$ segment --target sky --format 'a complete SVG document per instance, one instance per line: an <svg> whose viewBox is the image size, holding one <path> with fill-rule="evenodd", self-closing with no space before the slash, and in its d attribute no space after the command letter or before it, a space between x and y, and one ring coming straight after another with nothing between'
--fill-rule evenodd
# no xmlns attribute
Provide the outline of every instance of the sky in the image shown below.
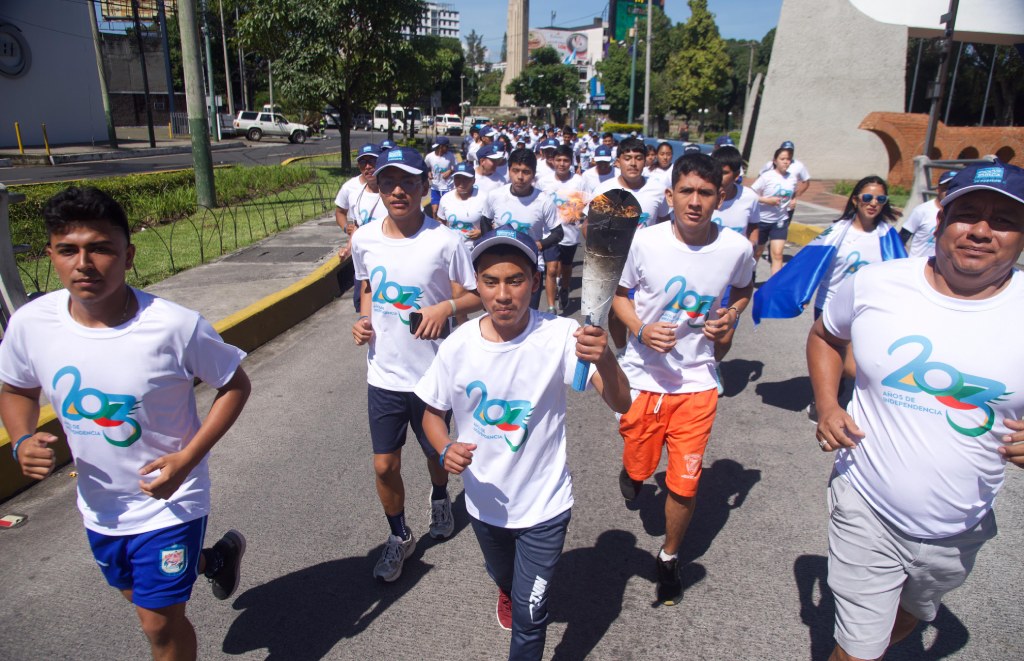
<svg viewBox="0 0 1024 661"><path fill-rule="evenodd" d="M715 14L720 33L723 38L760 40L778 21L782 0L708 0L709 11ZM454 6L460 13L462 39L473 29L484 37L483 45L491 50L491 60L496 60L500 52L502 38L507 26L507 4L505 0L436 0ZM548 27L551 23L551 11L556 12L554 23L556 27L576 27L593 23L593 18L607 15L608 0L531 0L529 27ZM686 0L665 0L665 12L673 22L683 22L691 15Z"/></svg>

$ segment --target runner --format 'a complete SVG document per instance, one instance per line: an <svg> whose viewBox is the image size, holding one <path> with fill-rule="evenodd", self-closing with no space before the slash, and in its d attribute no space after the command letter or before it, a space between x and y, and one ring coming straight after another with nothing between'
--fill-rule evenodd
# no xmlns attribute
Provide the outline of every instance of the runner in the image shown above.
<svg viewBox="0 0 1024 661"><path fill-rule="evenodd" d="M428 168L428 175L430 182L430 192L432 216L438 218L438 204L443 195L452 189L453 182L451 178L456 164L456 159L450 152L450 139L445 136L437 136L432 146L434 151L426 156L424 160Z"/></svg>
<svg viewBox="0 0 1024 661"><path fill-rule="evenodd" d="M545 275L545 289L547 297L549 313L556 313L556 303L560 314L565 314L569 304L573 265L576 249L580 242L580 224L584 203L584 183L581 176L572 172L572 148L568 145L562 145L557 148L553 159L555 171L552 176L537 185L552 198L559 214L563 236L557 245L552 246L544 251Z"/></svg>
<svg viewBox="0 0 1024 661"><path fill-rule="evenodd" d="M621 363L633 390L633 405L620 421L620 432L625 443L619 483L623 497L632 502L659 464L663 446L668 446L668 468L666 476L665 540L657 559L657 600L664 605L676 605L682 594L677 555L694 510L703 457L716 413L718 399L714 369L714 343L727 334L749 302L754 264L750 242L736 233L720 229L710 221L721 200L721 167L705 154L683 155L674 165L672 188L667 192L675 214L671 222L637 230L612 304L616 314L632 333ZM732 286L732 305L726 309L720 303L727 286ZM623 140L623 156L627 158L634 154ZM628 294L635 287L635 307Z"/></svg>
<svg viewBox="0 0 1024 661"><path fill-rule="evenodd" d="M490 145L481 149L477 154L478 158L478 164L476 168L476 185L481 194L485 195L493 190L508 184L508 178L498 172L499 165L504 165L507 173L507 155L494 145Z"/></svg>
<svg viewBox="0 0 1024 661"><path fill-rule="evenodd" d="M917 206L912 210L904 222L900 230L900 237L904 244L910 241L908 253L912 257L929 257L934 255L935 247L935 231L937 224L937 217L949 183L955 175L957 171L947 171L940 176L937 185L935 199L928 201Z"/></svg>
<svg viewBox="0 0 1024 661"><path fill-rule="evenodd" d="M1024 345L1006 333L1024 322L1024 277L1014 267L1024 247L1024 169L990 161L968 166L954 177L942 202L934 258L921 257L871 265L845 281L812 328L807 341L808 367L820 413L816 436L823 452L838 451L828 489L830 513L828 585L835 598L835 660L881 658L889 646L908 636L920 622L935 619L944 596L967 580L979 549L997 533L992 504L1004 481L1007 462L1024 468L1024 374ZM857 386L847 413L835 396L843 371L843 352L852 347L858 361Z"/></svg>
<svg viewBox="0 0 1024 661"><path fill-rule="evenodd" d="M588 194L591 198L594 191L599 185L608 180L617 177L618 175L612 165L611 149L603 145L599 145L594 151L593 162L594 166L583 173L584 189Z"/></svg>
<svg viewBox="0 0 1024 661"><path fill-rule="evenodd" d="M368 225L353 237L353 263L356 280L362 282L362 314L353 325L352 334L357 345L370 344L367 358L368 410L377 491L391 532L372 574L387 583L399 579L405 560L415 550L415 539L405 520L405 489L401 474L402 449L410 423L426 457L432 485L430 498L431 520L429 532L433 538L448 538L455 528L447 488L447 473L438 466L437 457L422 430L423 403L411 392L434 357L449 316L468 313L480 308L474 287L469 256L460 238L434 220L424 216L421 201L428 188L425 162L414 149L396 148L382 155L375 173L388 214L382 222ZM452 282L461 284L466 290L456 298L452 298Z"/></svg>
<svg viewBox="0 0 1024 661"><path fill-rule="evenodd" d="M215 599L228 599L237 589L246 540L240 532L230 530L211 548L202 549L210 506L209 452L242 413L251 385L240 364L245 352L223 342L208 322L197 313L125 284L135 256L126 215L119 203L95 187L71 188L54 195L44 205L43 216L49 240L46 252L64 288L30 302L15 312L0 344L0 418L13 441L11 449L25 476L41 481L55 469L54 435L38 431L41 393L52 404L67 437L77 472L78 504L94 558L108 583L133 604L154 659L196 659L197 635L185 612L194 584L201 573L210 580ZM192 389L196 378L218 390L206 420L200 422Z"/></svg>
<svg viewBox="0 0 1024 661"><path fill-rule="evenodd" d="M564 230L559 220L554 200L535 185L536 156L526 149L514 151L509 158L510 184L489 192L483 213L482 227L486 233L495 226L512 225L516 230L532 237L541 252L560 243L564 236ZM539 309L541 292L539 288L531 301L531 307ZM543 272L545 262L542 258L539 267Z"/></svg>
<svg viewBox="0 0 1024 661"><path fill-rule="evenodd" d="M458 233L469 253L477 240L481 235L481 224L486 197L475 185L475 171L470 163L464 162L456 165L453 177L455 187L441 198L437 220ZM458 283L452 282L453 296L458 299L463 287ZM468 315L462 314L456 316L456 323L461 324L467 321Z"/></svg>
<svg viewBox="0 0 1024 661"><path fill-rule="evenodd" d="M795 176L796 181L796 185L793 196L790 200L787 208L788 220L791 221L795 210L796 203L796 199L804 194L809 186L811 177L805 164L795 158L795 144L791 141L787 140L780 144L780 149L785 149L789 150L791 157L791 161L788 171ZM759 173L760 176L774 169L774 161L769 161L762 168Z"/></svg>
<svg viewBox="0 0 1024 661"><path fill-rule="evenodd" d="M472 252L478 287L487 314L460 327L444 344L415 391L428 405L423 426L447 471L462 475L470 521L483 553L486 570L499 588L496 613L500 627L512 630L508 659L541 659L544 649L550 586L562 550L573 504L571 477L566 462L566 386L572 383L578 357L592 362L590 381L611 409L624 412L629 406L628 382L608 348L606 333L593 325L581 329L576 321L538 313L528 307L533 292L541 288L533 239L507 226L485 235ZM450 442L444 417L453 410L459 437Z"/></svg>
<svg viewBox="0 0 1024 661"><path fill-rule="evenodd" d="M541 142L536 174L535 177L537 183L550 177L554 174L554 163L553 161L556 149L560 144L558 140L554 138L549 138Z"/></svg>
<svg viewBox="0 0 1024 661"><path fill-rule="evenodd" d="M792 150L781 146L775 153L773 158L774 168L761 174L751 186L752 190L757 193L760 206L760 220L757 245L754 252L755 260L759 260L768 244L772 276L783 267L783 255L791 217L788 210L797 186L797 178L789 169L792 158Z"/></svg>

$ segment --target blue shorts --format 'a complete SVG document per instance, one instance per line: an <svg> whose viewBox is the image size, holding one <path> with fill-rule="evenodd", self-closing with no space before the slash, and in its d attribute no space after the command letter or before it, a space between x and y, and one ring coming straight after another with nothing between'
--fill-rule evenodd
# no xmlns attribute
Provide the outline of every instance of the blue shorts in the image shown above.
<svg viewBox="0 0 1024 661"><path fill-rule="evenodd" d="M438 205L441 198L446 191L442 191L431 189L431 205Z"/></svg>
<svg viewBox="0 0 1024 661"><path fill-rule="evenodd" d="M205 516L188 522L149 532L134 535L116 536L106 535L87 529L87 535L94 557L109 585L119 590L131 590L133 604L151 611L188 601L198 574L199 560L205 535L207 520Z"/></svg>
<svg viewBox="0 0 1024 661"><path fill-rule="evenodd" d="M374 454L389 454L397 451L404 446L410 424L426 456L430 459L437 460L438 454L427 439L422 424L427 405L412 392L393 391L368 385L368 407L370 434ZM449 421L452 413L448 412L445 417L446 425Z"/></svg>

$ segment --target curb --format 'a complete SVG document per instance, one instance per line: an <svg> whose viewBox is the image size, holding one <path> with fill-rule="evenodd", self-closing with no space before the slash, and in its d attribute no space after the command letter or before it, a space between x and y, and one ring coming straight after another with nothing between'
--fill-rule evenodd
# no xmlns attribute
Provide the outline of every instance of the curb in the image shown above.
<svg viewBox="0 0 1024 661"><path fill-rule="evenodd" d="M822 227L795 222L791 222L788 235L787 242L795 245L802 246L806 245L824 231Z"/></svg>
<svg viewBox="0 0 1024 661"><path fill-rule="evenodd" d="M286 288L268 296L213 324L225 341L249 352L270 341L311 316L323 307L342 294L346 274L351 268L351 258L341 262L332 254L327 261L307 276ZM33 479L25 477L9 449L11 441L6 429L0 428L0 502L8 499L36 483ZM41 407L37 431L50 433L61 439L52 445L56 454L58 468L68 463L72 458L63 430L52 406Z"/></svg>
<svg viewBox="0 0 1024 661"><path fill-rule="evenodd" d="M193 148L189 146L134 149L128 149L100 152L90 152L74 154L32 155L9 155L0 160L0 167L3 161L7 161L9 166L25 166L54 165L112 160L191 153ZM211 144L211 152L235 147L232 143L222 143Z"/></svg>

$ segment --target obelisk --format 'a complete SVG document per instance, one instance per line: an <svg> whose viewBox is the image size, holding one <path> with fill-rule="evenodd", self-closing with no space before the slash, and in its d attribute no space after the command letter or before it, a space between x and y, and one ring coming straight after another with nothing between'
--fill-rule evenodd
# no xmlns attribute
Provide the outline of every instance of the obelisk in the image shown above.
<svg viewBox="0 0 1024 661"><path fill-rule="evenodd" d="M508 19L506 53L506 66L502 84L500 103L502 107L516 107L514 96L505 91L508 84L520 75L526 64L528 51L527 47L529 8L529 0L508 0Z"/></svg>

